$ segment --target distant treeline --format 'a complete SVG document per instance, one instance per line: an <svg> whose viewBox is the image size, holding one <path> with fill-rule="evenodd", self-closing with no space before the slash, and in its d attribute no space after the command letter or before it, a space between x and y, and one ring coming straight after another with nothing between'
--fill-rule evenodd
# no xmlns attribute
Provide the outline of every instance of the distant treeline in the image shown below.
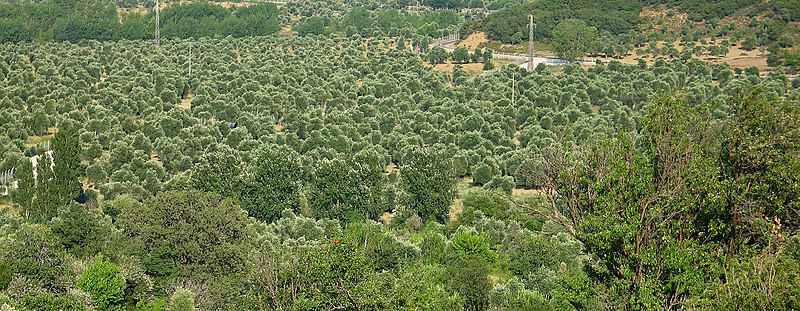
<svg viewBox="0 0 800 311"><path fill-rule="evenodd" d="M55 0L40 3L0 4L0 42L41 41L51 40L76 42L85 39L91 39L103 41L125 39L141 39L154 38L155 15L152 11L146 14L134 13L118 13L115 5L100 1L84 0ZM279 11L274 4L261 4L238 8L232 12L220 6L203 2L168 6L161 12L161 37L181 37L230 36L236 37L266 35L276 32L280 27Z"/></svg>
<svg viewBox="0 0 800 311"><path fill-rule="evenodd" d="M350 10L341 17L333 16L331 12L318 14L299 20L293 24L293 29L301 34L322 34L340 32L349 36L356 33L364 37L386 35L384 36L402 35L409 36L413 33L431 37L439 37L456 31L463 19L458 13L452 10L442 10L418 12L394 9L388 9L370 10L364 7L358 7Z"/></svg>
<svg viewBox="0 0 800 311"><path fill-rule="evenodd" d="M528 14L536 15L537 25L536 37L541 38L548 38L552 29L561 21L567 19L579 19L596 28L614 34L618 34L635 31L642 20L639 15L644 5L665 5L687 14L689 19L695 21L718 19L740 12L750 16L766 13L773 19L784 21L800 21L800 0L776 0L765 2L758 0L734 0L728 1L706 0L615 0L603 1L581 0L568 1L562 0L541 0L522 4L508 6L489 15L483 20L481 26L490 38L509 43L519 43L528 37Z"/></svg>
<svg viewBox="0 0 800 311"><path fill-rule="evenodd" d="M724 1L712 0L647 0L646 3L651 4L664 4L678 8L681 11L687 13L689 19L695 21L706 20L714 18L720 18L728 16L744 8L760 3L765 1L757 0L728 0ZM782 3L791 2L793 1L779 0L773 2Z"/></svg>
<svg viewBox="0 0 800 311"><path fill-rule="evenodd" d="M561 0L542 0L524 4L511 6L487 16L483 21L483 28L490 37L508 43L518 43L527 38L528 32L528 14L535 14L537 23L536 36L540 38L549 37L552 29L561 21L567 19L580 19L597 28L606 30L614 34L626 32L639 23L639 14L643 5L638 1L624 0L594 1L590 0L565 1Z"/></svg>

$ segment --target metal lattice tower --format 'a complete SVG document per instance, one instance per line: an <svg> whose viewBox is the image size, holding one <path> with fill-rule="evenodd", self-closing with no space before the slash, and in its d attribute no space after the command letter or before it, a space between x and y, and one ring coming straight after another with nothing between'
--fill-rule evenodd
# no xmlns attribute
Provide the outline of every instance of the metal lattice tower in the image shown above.
<svg viewBox="0 0 800 311"><path fill-rule="evenodd" d="M160 47L160 1L157 0L155 4L155 15L156 13L155 20L155 42L156 46Z"/></svg>
<svg viewBox="0 0 800 311"><path fill-rule="evenodd" d="M529 38L529 54L528 71L533 71L534 69L533 63L534 53L534 33L536 25L534 21L534 17L531 13L531 15L529 15L530 21L530 26L529 24L530 29Z"/></svg>

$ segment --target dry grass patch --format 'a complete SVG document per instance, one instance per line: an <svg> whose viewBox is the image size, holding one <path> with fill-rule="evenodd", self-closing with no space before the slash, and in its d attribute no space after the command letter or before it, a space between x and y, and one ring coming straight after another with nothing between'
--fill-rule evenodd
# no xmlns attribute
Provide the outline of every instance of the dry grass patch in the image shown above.
<svg viewBox="0 0 800 311"><path fill-rule="evenodd" d="M162 163L162 162L158 154L154 152L151 152L150 156L150 160L158 163Z"/></svg>
<svg viewBox="0 0 800 311"><path fill-rule="evenodd" d="M463 210L463 199L461 198L456 198L451 205L449 209L449 220L451 221L455 221L457 217Z"/></svg>
<svg viewBox="0 0 800 311"><path fill-rule="evenodd" d="M723 63L727 63L734 68L746 68L755 66L763 71L771 69L766 62L766 55L763 55L757 50L748 51L742 50L738 45L729 47L728 53L724 57L708 56L703 56L700 60L707 62L716 64ZM615 60L627 64L637 64L639 59L645 60L647 64L653 64L660 59L668 61L672 59L665 56L652 57L652 55L640 56L633 53L629 53L624 56L615 58L609 57L587 57L586 60L593 62L596 60L607 62ZM685 46L681 45L678 39L673 44L681 54ZM662 41L658 41L657 47L662 48L666 43Z"/></svg>
<svg viewBox="0 0 800 311"><path fill-rule="evenodd" d="M456 187L457 195L451 204L449 210L449 218L451 221L455 220L458 215L463 211L463 196L466 192L477 190L482 188L474 185L472 177L465 177L457 182Z"/></svg>
<svg viewBox="0 0 800 311"><path fill-rule="evenodd" d="M468 77L474 77L480 75L483 71L483 63L455 64L449 61L446 63L434 65L433 69L445 72L452 73L456 65L461 65L463 69L467 74Z"/></svg>
<svg viewBox="0 0 800 311"><path fill-rule="evenodd" d="M196 94L189 92L191 93L187 93L185 97L183 98L179 104L179 107L185 109L191 109L191 102L193 99L195 95Z"/></svg>
<svg viewBox="0 0 800 311"><path fill-rule="evenodd" d="M472 51L481 45L487 43L488 41L484 32L477 32L471 34L464 39L456 44L457 47L465 47L469 50Z"/></svg>
<svg viewBox="0 0 800 311"><path fill-rule="evenodd" d="M671 29L679 29L683 27L683 25L687 23L688 19L688 14L679 12L676 10L672 10L664 6L646 6L641 9L640 17L651 22L652 27L656 28L656 20L663 19ZM672 14L670 15L670 10Z"/></svg>
<svg viewBox="0 0 800 311"><path fill-rule="evenodd" d="M395 215L395 213L391 212L384 212L379 218L380 221L384 224L388 224L392 221L391 220Z"/></svg>
<svg viewBox="0 0 800 311"><path fill-rule="evenodd" d="M5 209L12 212L16 212L16 209L14 209L12 203L10 202L0 202L0 209Z"/></svg>
<svg viewBox="0 0 800 311"><path fill-rule="evenodd" d="M761 54L758 50L748 51L743 50L738 46L731 46L728 54L721 58L703 59L712 63L728 63L731 67L738 68L746 68L755 66L756 67L763 71L770 68L766 62L766 56Z"/></svg>
<svg viewBox="0 0 800 311"><path fill-rule="evenodd" d="M541 189L532 189L518 188L514 188L512 191L512 196L518 197L527 196L536 196L545 195L545 192Z"/></svg>
<svg viewBox="0 0 800 311"><path fill-rule="evenodd" d="M43 135L30 135L24 145L27 149L28 148L45 141L51 140L56 132L58 132L58 128L54 127L48 127L45 134Z"/></svg>
<svg viewBox="0 0 800 311"><path fill-rule="evenodd" d="M399 167L395 164L391 162L387 164L384 169L384 172L388 174L399 170Z"/></svg>

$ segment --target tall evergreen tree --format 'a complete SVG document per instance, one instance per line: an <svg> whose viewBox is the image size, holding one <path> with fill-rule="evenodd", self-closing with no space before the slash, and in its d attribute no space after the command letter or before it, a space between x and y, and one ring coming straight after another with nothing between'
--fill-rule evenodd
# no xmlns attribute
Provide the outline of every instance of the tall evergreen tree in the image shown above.
<svg viewBox="0 0 800 311"><path fill-rule="evenodd" d="M28 218L36 222L46 222L56 216L59 205L60 206L54 173L51 164L53 160L49 153L45 153L39 159L36 168L35 194L29 208L25 211Z"/></svg>
<svg viewBox="0 0 800 311"><path fill-rule="evenodd" d="M29 158L25 157L17 165L15 172L17 179L17 184L18 188L12 193L12 199L15 203L20 205L23 209L27 209L31 208L32 203L36 189L35 180L33 174L33 167Z"/></svg>
<svg viewBox="0 0 800 311"><path fill-rule="evenodd" d="M73 128L65 128L56 133L53 140L52 146L55 165L53 169L55 176L53 185L55 197L59 206L67 205L71 201L78 197L80 193L80 185L79 181L80 173L80 147L79 136L77 130Z"/></svg>

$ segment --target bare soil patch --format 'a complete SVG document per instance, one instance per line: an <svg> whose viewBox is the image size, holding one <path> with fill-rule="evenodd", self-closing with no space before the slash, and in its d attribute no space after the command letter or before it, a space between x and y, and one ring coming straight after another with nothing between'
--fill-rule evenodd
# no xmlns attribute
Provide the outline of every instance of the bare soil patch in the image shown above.
<svg viewBox="0 0 800 311"><path fill-rule="evenodd" d="M162 163L162 162L158 154L154 152L151 152L150 156L150 160L158 163Z"/></svg>
<svg viewBox="0 0 800 311"><path fill-rule="evenodd" d="M191 93L187 93L185 97L183 98L179 104L179 107L185 109L191 109L191 103L195 95L196 94L189 92Z"/></svg>
<svg viewBox="0 0 800 311"><path fill-rule="evenodd" d="M482 71L483 65L482 63L475 63L459 64L455 64L449 61L446 63L434 65L434 69L442 71L452 72L454 69L456 65L461 65L464 70L467 71Z"/></svg>
<svg viewBox="0 0 800 311"><path fill-rule="evenodd" d="M732 46L724 57L710 60L713 63L728 63L731 67L740 68L745 68L754 66L763 71L770 69L766 62L766 56L762 55L758 50L748 51L743 50L738 46Z"/></svg>
<svg viewBox="0 0 800 311"><path fill-rule="evenodd" d="M0 202L0 209L6 209L11 211L15 211L12 204L9 202Z"/></svg>
<svg viewBox="0 0 800 311"><path fill-rule="evenodd" d="M478 47L482 44L488 42L485 32L477 32L471 34L461 41L456 44L457 47L465 47L469 50L472 51Z"/></svg>
<svg viewBox="0 0 800 311"><path fill-rule="evenodd" d="M451 205L449 211L449 217L450 221L452 221L456 220L457 216L463 211L463 199L461 198L456 198L452 204Z"/></svg>
<svg viewBox="0 0 800 311"><path fill-rule="evenodd" d="M294 33L292 30L292 29L291 25L285 25L280 29L278 33L282 35L293 35Z"/></svg>
<svg viewBox="0 0 800 311"><path fill-rule="evenodd" d="M455 220L458 215L463 211L463 194L469 191L479 189L481 188L478 186L474 186L472 177L464 177L463 179L458 181L456 185L457 193L457 197L453 201L449 209L449 218L451 221Z"/></svg>
<svg viewBox="0 0 800 311"><path fill-rule="evenodd" d="M650 22L654 26L659 19L663 19L666 23L672 29L680 29L688 20L688 15L684 13L679 12L676 10L672 10L670 15L670 9L665 6L646 6L642 8L640 13L640 17Z"/></svg>
<svg viewBox="0 0 800 311"><path fill-rule="evenodd" d="M455 64L449 61L446 63L434 65L433 69L450 73L452 73L456 65L461 65L463 69L467 74L468 77L474 77L480 75L483 71L483 63Z"/></svg>
<svg viewBox="0 0 800 311"><path fill-rule="evenodd" d="M395 213L389 212L384 212L379 218L380 221L385 224L388 224L395 215Z"/></svg>
<svg viewBox="0 0 800 311"><path fill-rule="evenodd" d="M391 162L385 166L384 171L386 173L391 173L395 171L398 171L399 169L397 165Z"/></svg>
<svg viewBox="0 0 800 311"><path fill-rule="evenodd" d="M727 63L734 68L746 68L755 66L761 70L771 70L766 61L766 56L761 54L758 50L747 51L743 50L738 46L730 46L728 53L722 57L703 56L700 60L716 64L723 63ZM652 55L643 56L639 56L634 53L629 53L623 57L611 58L613 57L587 57L586 59L590 61L601 60L605 62L614 60L628 64L637 64L639 59L644 59L648 64L652 64L661 59L669 61L671 58L664 56L652 57ZM680 53L686 46L680 45L679 39L672 43ZM656 43L660 49L666 44L662 40Z"/></svg>

